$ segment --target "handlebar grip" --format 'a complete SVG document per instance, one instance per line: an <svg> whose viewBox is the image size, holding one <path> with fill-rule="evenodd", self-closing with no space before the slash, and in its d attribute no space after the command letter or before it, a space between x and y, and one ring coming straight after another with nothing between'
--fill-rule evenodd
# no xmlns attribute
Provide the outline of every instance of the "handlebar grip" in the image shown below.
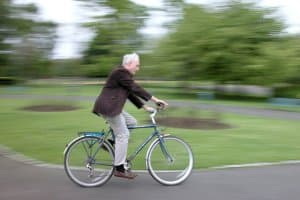
<svg viewBox="0 0 300 200"><path fill-rule="evenodd" d="M165 105L163 103L159 102L156 103L158 110L163 109L164 109Z"/></svg>
<svg viewBox="0 0 300 200"><path fill-rule="evenodd" d="M162 107L164 105L162 103L158 102L155 104L159 107Z"/></svg>

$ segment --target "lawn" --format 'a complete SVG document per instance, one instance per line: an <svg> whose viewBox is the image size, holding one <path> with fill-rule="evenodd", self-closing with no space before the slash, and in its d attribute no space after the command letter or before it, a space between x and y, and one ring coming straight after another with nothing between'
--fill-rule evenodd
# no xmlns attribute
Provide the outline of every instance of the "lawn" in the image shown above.
<svg viewBox="0 0 300 200"><path fill-rule="evenodd" d="M229 129L213 130L189 129L166 127L165 132L179 136L188 142L192 147L195 157L195 168L206 168L223 165L262 162L273 162L287 160L300 160L300 137L299 133L300 125L297 121L270 119L223 113L215 113L187 108L183 109L177 109L171 108L163 113L162 116L192 116L200 118L204 118L217 116L219 120L231 126ZM16 99L0 99L1 110L0 113L0 143L16 151L39 160L51 163L62 164L63 158L63 151L66 144L76 136L78 131L88 130L91 131L100 130L106 126L103 120L90 112L94 102L90 101L54 102L61 104L70 104L79 107L77 110L65 112L30 112L22 109L23 107L42 103L40 100ZM131 134L129 153L137 146L149 133L144 130L139 130ZM146 113L142 110L137 110L131 105L127 105L126 110L131 113L139 119L140 124L143 124L148 118ZM144 169L144 155L139 155L134 163L134 169ZM89 88L88 90L82 89L83 93L88 94L94 89ZM41 92L53 93L48 90L40 88ZM58 89L52 88L55 93ZM60 93L63 94L63 88Z"/></svg>

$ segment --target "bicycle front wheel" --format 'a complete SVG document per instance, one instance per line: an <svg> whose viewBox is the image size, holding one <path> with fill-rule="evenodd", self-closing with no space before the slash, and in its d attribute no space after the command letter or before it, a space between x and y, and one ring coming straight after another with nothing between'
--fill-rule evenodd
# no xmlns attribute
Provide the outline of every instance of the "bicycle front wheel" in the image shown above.
<svg viewBox="0 0 300 200"><path fill-rule="evenodd" d="M111 146L105 141L98 137L92 136L85 136L74 140L73 142L68 145L65 152L64 163L64 167L67 174L70 179L75 183L81 186L86 187L93 187L102 185L108 181L111 177L113 173L113 168L114 152Z"/></svg>
<svg viewBox="0 0 300 200"><path fill-rule="evenodd" d="M174 136L165 136L153 142L149 148L146 158L146 162L147 168L150 174L155 180L164 185L176 185L180 184L186 180L192 172L193 166L194 161L192 151L190 147L186 142L181 139Z"/></svg>

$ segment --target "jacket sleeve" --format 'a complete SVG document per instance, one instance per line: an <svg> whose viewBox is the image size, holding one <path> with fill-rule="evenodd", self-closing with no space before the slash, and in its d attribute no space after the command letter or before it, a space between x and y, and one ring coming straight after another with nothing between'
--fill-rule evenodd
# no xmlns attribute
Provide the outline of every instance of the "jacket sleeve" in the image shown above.
<svg viewBox="0 0 300 200"><path fill-rule="evenodd" d="M146 101L150 100L152 96L152 95L145 90L140 86L132 79L132 75L128 74L130 73L126 71L120 71L118 80L121 87L125 88L129 93L129 97L128 98L136 105L134 102L136 102L139 106L140 104L138 101L142 102L137 98L138 97L139 97ZM138 96L136 97L132 97L133 95Z"/></svg>
<svg viewBox="0 0 300 200"><path fill-rule="evenodd" d="M132 94L129 94L128 98L136 107L140 109L144 104L138 97Z"/></svg>

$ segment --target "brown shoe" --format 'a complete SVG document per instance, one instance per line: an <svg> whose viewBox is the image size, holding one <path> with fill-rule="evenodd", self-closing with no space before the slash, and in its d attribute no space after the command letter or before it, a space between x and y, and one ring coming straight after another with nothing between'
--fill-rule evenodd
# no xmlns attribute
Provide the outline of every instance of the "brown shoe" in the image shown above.
<svg viewBox="0 0 300 200"><path fill-rule="evenodd" d="M128 179L133 179L138 175L132 172L127 170L126 170L123 172L115 170L114 172L114 176Z"/></svg>

